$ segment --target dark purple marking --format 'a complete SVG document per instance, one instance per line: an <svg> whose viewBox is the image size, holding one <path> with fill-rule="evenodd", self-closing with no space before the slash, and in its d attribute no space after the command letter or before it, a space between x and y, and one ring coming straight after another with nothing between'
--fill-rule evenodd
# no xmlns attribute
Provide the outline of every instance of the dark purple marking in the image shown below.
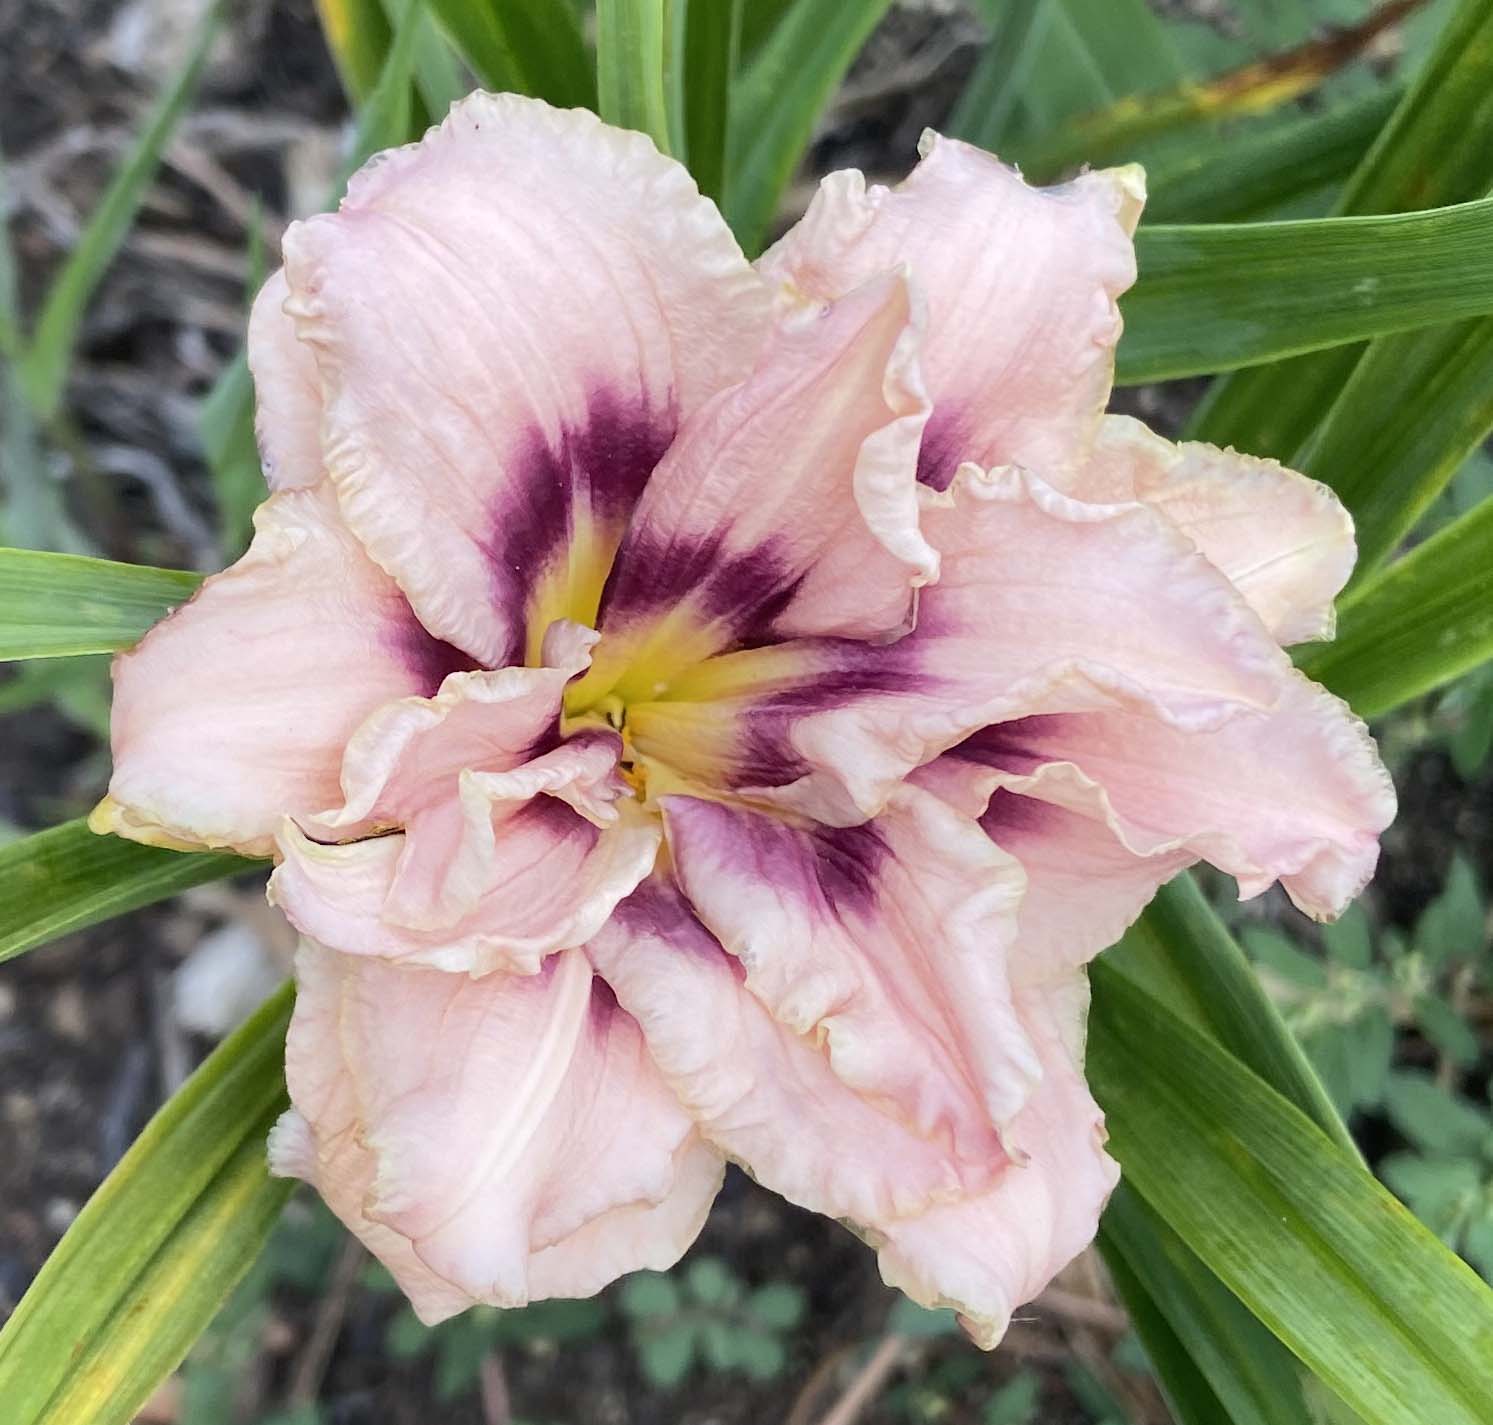
<svg viewBox="0 0 1493 1425"><path fill-rule="evenodd" d="M435 637L426 630L411 610L407 621L398 626L391 632L388 643L396 655L415 678L419 695L432 698L438 691L446 676L453 672L477 670L483 666L464 651Z"/></svg>
<svg viewBox="0 0 1493 1425"><path fill-rule="evenodd" d="M732 788L781 786L791 783L810 770L793 748L790 734L799 720L814 713L850 706L864 697L931 695L938 691L942 682L924 670L912 636L891 644L877 645L850 639L802 640L802 646L826 655L810 672L746 700L738 713L743 736L733 758L730 780Z"/></svg>
<svg viewBox="0 0 1493 1425"><path fill-rule="evenodd" d="M671 882L655 877L645 881L614 909L612 919L627 933L651 936L666 942L680 950L710 961L734 960L699 920L680 890Z"/></svg>
<svg viewBox="0 0 1493 1425"><path fill-rule="evenodd" d="M947 490L960 463L970 457L967 448L968 441L964 422L958 411L938 404L931 414L924 429L918 456L917 481L939 491Z"/></svg>
<svg viewBox="0 0 1493 1425"><path fill-rule="evenodd" d="M617 1014L621 1012L615 993L609 983L599 975L593 975L591 987L590 1013L594 1030L598 1032L605 1032Z"/></svg>
<svg viewBox="0 0 1493 1425"><path fill-rule="evenodd" d="M1021 832L1036 833L1051 829L1067 815L1062 808L1018 793L1006 788L998 788L993 794L986 810L979 819L979 824L993 840L999 843L1003 833Z"/></svg>
<svg viewBox="0 0 1493 1425"><path fill-rule="evenodd" d="M584 849L588 853L593 849L600 835L600 829L561 799L541 793L522 806L514 815L512 824L520 822L539 827L556 840L581 838L584 842Z"/></svg>
<svg viewBox="0 0 1493 1425"><path fill-rule="evenodd" d="M793 896L809 911L827 905L837 913L869 910L876 902L877 873L890 851L877 828L869 823L842 828L815 825L807 830L789 825L770 814L689 797L674 796L663 799L671 847L687 883L690 864L696 856L705 855L707 867L724 864L741 873L768 880L781 896Z"/></svg>
<svg viewBox="0 0 1493 1425"><path fill-rule="evenodd" d="M600 625L612 629L662 614L687 601L695 604L704 618L720 623L722 652L772 642L772 624L793 599L804 574L783 562L770 542L736 555L725 554L728 528L706 537L659 539L649 530L631 529L620 548L601 600Z"/></svg>
<svg viewBox="0 0 1493 1425"><path fill-rule="evenodd" d="M947 755L995 769L1025 775L1044 763L1056 760L1051 739L1060 735L1069 715L1049 714L1031 716L985 727L950 749Z"/></svg>
<svg viewBox="0 0 1493 1425"><path fill-rule="evenodd" d="M675 412L656 410L643 396L629 401L600 386L591 394L583 424L563 430L556 444L537 426L520 436L511 469L494 498L490 510L490 532L483 545L492 569L492 595L520 627L526 598L540 569L570 538L574 506L584 504L600 519L620 524L629 516L654 468L672 442L676 427ZM518 636L505 661L515 661L523 652Z"/></svg>

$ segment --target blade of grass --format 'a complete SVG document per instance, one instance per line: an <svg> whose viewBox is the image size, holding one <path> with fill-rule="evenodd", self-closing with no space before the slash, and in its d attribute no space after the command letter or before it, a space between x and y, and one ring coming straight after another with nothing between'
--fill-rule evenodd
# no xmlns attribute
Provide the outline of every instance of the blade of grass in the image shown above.
<svg viewBox="0 0 1493 1425"><path fill-rule="evenodd" d="M889 6L890 0L795 0L740 79L732 109L729 139L729 178L722 208L738 240L749 254L759 250L775 216L781 196L797 170L824 109L855 58Z"/></svg>
<svg viewBox="0 0 1493 1425"><path fill-rule="evenodd" d="M1008 4L992 1L985 6L992 30L949 118L948 133L991 151L998 151L1022 92L1027 85L1048 27L1053 17L1055 0L1013 0Z"/></svg>
<svg viewBox="0 0 1493 1425"><path fill-rule="evenodd" d="M169 610L189 599L202 580L198 574L75 556L18 549L0 549L0 659L51 657L108 652L128 647Z"/></svg>
<svg viewBox="0 0 1493 1425"><path fill-rule="evenodd" d="M70 362L84 314L95 289L125 239L166 146L193 95L222 14L223 0L212 0L201 20L187 60L158 100L142 132L91 215L71 253L50 286L21 366L23 384L33 409L42 421L52 418L59 409Z"/></svg>
<svg viewBox="0 0 1493 1425"><path fill-rule="evenodd" d="M1493 656L1493 501L1488 499L1355 588L1340 604L1337 636L1334 643L1304 647L1298 660L1305 672L1348 701L1364 717L1378 717L1424 693L1445 685Z"/></svg>
<svg viewBox="0 0 1493 1425"><path fill-rule="evenodd" d="M431 0L432 9L486 89L517 92L541 98L561 107L596 107L597 96L592 62L586 50L575 8L552 0Z"/></svg>
<svg viewBox="0 0 1493 1425"><path fill-rule="evenodd" d="M1461 0L1405 96L1346 186L1336 211L1347 216L1399 212L1462 202L1486 194L1493 178L1493 87L1487 84L1488 67L1493 61L1493 0ZM1245 373L1216 384L1192 420L1189 432L1201 439L1292 462L1346 382L1364 349L1358 346L1293 361L1273 370Z"/></svg>
<svg viewBox="0 0 1493 1425"><path fill-rule="evenodd" d="M1227 1053L1101 959L1093 966L1094 998L1088 1051L1089 1077L1108 1120L1111 1149L1133 1188L1266 1326L1370 1425L1486 1425L1486 1366L1493 1357L1493 1293L1307 1117Z"/></svg>
<svg viewBox="0 0 1493 1425"><path fill-rule="evenodd" d="M1121 1182L1111 1197L1100 1226L1098 1245L1181 1425L1316 1425L1304 1397L1295 1360L1126 1182Z"/></svg>
<svg viewBox="0 0 1493 1425"><path fill-rule="evenodd" d="M1345 178L1359 163L1403 95L1399 89L1386 85L1320 114L1286 120L1261 129L1230 134L1217 142L1193 147L1148 172L1147 222L1239 221L1263 217L1290 200L1321 190Z"/></svg>
<svg viewBox="0 0 1493 1425"><path fill-rule="evenodd" d="M255 869L263 863L221 853L181 853L91 832L81 818L0 846L0 962L67 934L155 902L199 884Z"/></svg>
<svg viewBox="0 0 1493 1425"><path fill-rule="evenodd" d="M1493 264L1485 260L1493 236L1493 198L1430 211L1384 216L1247 224L1142 227L1136 235L1140 280L1122 302L1127 327L1118 352L1117 381L1126 384L1238 368L1387 333L1429 326L1493 312Z"/></svg>
<svg viewBox="0 0 1493 1425"><path fill-rule="evenodd" d="M345 94L354 109L365 102L378 82L393 38L393 26L380 0L316 0L317 14Z"/></svg>
<svg viewBox="0 0 1493 1425"><path fill-rule="evenodd" d="M287 985L219 1047L154 1118L76 1219L0 1333L0 1399L6 1400L6 1425L123 1425L180 1357L257 1253L289 1188L268 1179L262 1133L284 1105L283 1049L292 996Z"/></svg>
<svg viewBox="0 0 1493 1425"><path fill-rule="evenodd" d="M724 190L730 106L737 64L743 0L687 0L685 53L683 66L685 138L684 153L701 192L717 200Z"/></svg>
<svg viewBox="0 0 1493 1425"><path fill-rule="evenodd" d="M648 134L663 153L672 152L669 111L665 79L666 36L672 24L671 0L597 0L597 83L600 116L609 123Z"/></svg>

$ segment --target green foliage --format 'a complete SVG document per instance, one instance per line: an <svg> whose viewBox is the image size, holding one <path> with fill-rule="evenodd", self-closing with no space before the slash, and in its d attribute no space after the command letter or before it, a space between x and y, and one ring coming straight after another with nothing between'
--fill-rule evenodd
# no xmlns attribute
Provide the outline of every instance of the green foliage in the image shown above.
<svg viewBox="0 0 1493 1425"><path fill-rule="evenodd" d="M597 1336L607 1320L606 1306L596 1299L542 1301L521 1309L502 1310L486 1307L475 1307L434 1327L425 1327L406 1305L392 1317L385 1332L385 1346L390 1355L399 1360L430 1358L433 1362L433 1387L438 1400L452 1402L477 1390L483 1359L509 1346L560 1345Z"/></svg>
<svg viewBox="0 0 1493 1425"><path fill-rule="evenodd" d="M791 1284L776 1281L751 1290L720 1259L700 1255L675 1274L638 1273L623 1282L617 1295L641 1370L654 1387L670 1389L681 1383L699 1361L718 1373L740 1373L753 1380L770 1380L782 1373L788 1356L784 1338L801 1320L805 1305L801 1290Z"/></svg>
<svg viewBox="0 0 1493 1425"><path fill-rule="evenodd" d="M1462 1254L1483 1276L1493 1282L1493 1114L1439 1085L1431 1076L1403 1070L1390 1077L1385 1094L1389 1118L1413 1147L1390 1155L1378 1167L1385 1182L1448 1246Z"/></svg>
<svg viewBox="0 0 1493 1425"><path fill-rule="evenodd" d="M1022 1370L997 1390L987 1403L982 1417L983 1425L1036 1425L1041 1388L1039 1378L1031 1370Z"/></svg>
<svg viewBox="0 0 1493 1425"><path fill-rule="evenodd" d="M6 1425L126 1425L161 1378L174 1368L258 1254L289 1192L289 1184L268 1178L263 1145L268 1128L284 1107L283 1050L291 999L288 985L226 1040L155 1117L74 1222L0 1333L0 1398L6 1402Z"/></svg>

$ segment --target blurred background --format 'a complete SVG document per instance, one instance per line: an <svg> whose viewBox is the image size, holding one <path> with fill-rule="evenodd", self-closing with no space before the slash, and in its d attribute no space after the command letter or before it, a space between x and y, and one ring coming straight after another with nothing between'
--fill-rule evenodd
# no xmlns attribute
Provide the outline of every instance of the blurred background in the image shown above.
<svg viewBox="0 0 1493 1425"><path fill-rule="evenodd" d="M200 0L0 0L1 351L22 326L53 344L51 371L25 381L8 365L0 395L0 522L6 542L207 571L237 557L261 491L240 352L247 301L274 264L285 223L328 204L369 130L348 115L377 79L351 51L330 55L314 0L241 0L206 11ZM626 1281L593 1301L471 1313L432 1331L418 1326L385 1276L308 1194L294 1198L268 1252L142 1419L164 1425L344 1425L439 1420L499 1425L786 1422L790 1425L1165 1425L1168 1416L1098 1258L1090 1253L1026 1311L993 1357L967 1347L946 1314L917 1310L880 1285L871 1254L839 1226L794 1210L733 1171L702 1239L675 1271ZM1440 0L898 0L858 50L770 227L780 229L803 209L818 173L848 165L891 180L909 168L925 125L974 138L1041 179L1058 179L1081 161L1145 160L1156 221L1229 221L1328 213L1448 9ZM1485 891L1493 875L1493 675L1485 670L1398 713L1376 728L1402 797L1378 880L1339 926L1318 931L1272 894L1241 908L1222 882L1207 881L1384 1182L1482 1274L1493 1277L1493 971ZM291 939L252 875L200 889L0 966L0 1319L145 1121L209 1048L285 976ZM85 657L0 669L0 838L84 814L107 782L108 660ZM402 113L415 127L472 82L428 21ZM1121 390L1115 404L1177 435L1204 393L1202 381ZM1476 451L1450 482L1422 535L1493 490L1493 458ZM746 0L742 53L765 41L784 0Z"/></svg>

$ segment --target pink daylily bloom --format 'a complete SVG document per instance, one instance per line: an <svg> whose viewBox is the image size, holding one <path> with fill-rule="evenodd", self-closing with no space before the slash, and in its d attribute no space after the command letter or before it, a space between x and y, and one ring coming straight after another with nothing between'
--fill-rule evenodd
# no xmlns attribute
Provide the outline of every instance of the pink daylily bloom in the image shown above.
<svg viewBox="0 0 1493 1425"><path fill-rule="evenodd" d="M1042 191L978 150L930 135L919 167L893 191L833 173L799 225L753 267L685 173L644 138L525 98L477 95L425 139L364 169L338 212L295 225L250 323L261 444L271 488L250 551L116 663L113 782L94 826L151 842L274 855L271 895L303 935L286 1067L293 1105L269 1145L274 1171L306 1178L393 1272L423 1318L597 1290L627 1270L668 1267L694 1240L729 1158L792 1201L846 1221L876 1248L884 1277L923 1304L954 1306L983 1346L1090 1240L1117 1172L1082 1071L1087 960L1118 937L1168 876L1206 858L1254 895L1276 881L1312 916L1335 915L1370 877L1394 795L1361 722L1294 670L1281 644L1325 635L1354 554L1351 523L1330 492L1279 466L1203 446L1168 444L1129 419L1104 415L1143 188L1138 169L1103 171Z"/></svg>

